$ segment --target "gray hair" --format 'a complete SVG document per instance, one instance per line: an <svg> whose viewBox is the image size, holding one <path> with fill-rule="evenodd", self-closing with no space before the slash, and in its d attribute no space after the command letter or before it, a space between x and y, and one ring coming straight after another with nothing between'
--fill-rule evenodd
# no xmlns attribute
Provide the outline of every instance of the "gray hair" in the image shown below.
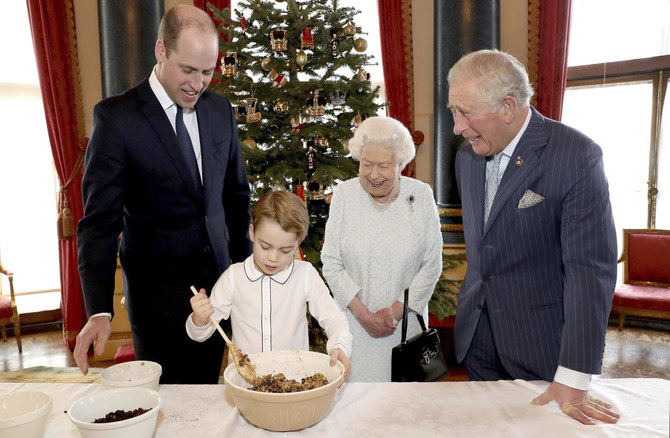
<svg viewBox="0 0 670 438"><path fill-rule="evenodd" d="M498 110L502 104L505 96L510 95L515 98L519 105L523 108L529 107L531 98L534 93L524 66L516 58L509 54L498 50L479 50L463 56L449 71L447 78L450 87L453 82L472 81L477 83L479 96L482 100L490 106L492 111Z"/></svg>
<svg viewBox="0 0 670 438"><path fill-rule="evenodd" d="M349 148L351 155L356 161L360 161L363 149L367 145L373 143L383 145L394 152L399 165L403 167L409 163L414 157L416 153L414 143L408 129L400 122L390 117L369 117L361 123L355 132L354 136L349 142Z"/></svg>

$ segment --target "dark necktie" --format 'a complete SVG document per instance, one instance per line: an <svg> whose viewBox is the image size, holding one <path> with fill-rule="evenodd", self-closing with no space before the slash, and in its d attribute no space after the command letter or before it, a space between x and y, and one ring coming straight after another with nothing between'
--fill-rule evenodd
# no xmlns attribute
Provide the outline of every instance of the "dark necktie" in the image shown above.
<svg viewBox="0 0 670 438"><path fill-rule="evenodd" d="M193 185L198 190L200 190L201 186L200 174L199 173L197 161L190 137L183 120L183 110L180 106L176 105L177 110L176 119L176 133L178 142L189 171Z"/></svg>

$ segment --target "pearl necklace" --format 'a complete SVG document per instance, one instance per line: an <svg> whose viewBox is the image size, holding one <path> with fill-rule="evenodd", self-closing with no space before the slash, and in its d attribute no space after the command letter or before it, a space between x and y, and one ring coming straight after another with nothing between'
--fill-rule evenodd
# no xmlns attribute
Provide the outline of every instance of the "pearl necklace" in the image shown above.
<svg viewBox="0 0 670 438"><path fill-rule="evenodd" d="M391 193L386 201L382 202L376 201L368 191L369 197L374 208L378 211L382 212L386 210L391 204L394 201L398 198L400 190L400 180L401 179L397 178L392 189Z"/></svg>

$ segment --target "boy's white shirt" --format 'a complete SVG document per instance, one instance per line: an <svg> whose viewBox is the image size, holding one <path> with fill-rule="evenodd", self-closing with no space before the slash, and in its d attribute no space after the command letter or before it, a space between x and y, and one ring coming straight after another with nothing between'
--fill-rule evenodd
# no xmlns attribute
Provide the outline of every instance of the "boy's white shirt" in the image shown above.
<svg viewBox="0 0 670 438"><path fill-rule="evenodd" d="M308 325L306 314L306 303L309 303L310 312L325 330L328 337L326 348L329 354L333 348L341 348L347 357L351 357L352 339L347 319L331 296L327 287L314 267L308 262L295 260L285 269L272 276L267 276L255 266L252 255L242 262L231 265L221 276L213 287L210 300L215 311L213 316L217 321L231 317L232 340L243 353L250 354L261 352L285 350L309 350ZM211 322L200 328L192 322L192 313L186 320L186 330L190 338L197 341L203 341L209 338L216 330Z"/></svg>

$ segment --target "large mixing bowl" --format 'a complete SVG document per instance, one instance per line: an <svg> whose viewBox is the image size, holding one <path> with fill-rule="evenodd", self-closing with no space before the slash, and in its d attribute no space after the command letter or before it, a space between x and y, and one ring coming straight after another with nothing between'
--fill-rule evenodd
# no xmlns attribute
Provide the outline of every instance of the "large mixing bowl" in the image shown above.
<svg viewBox="0 0 670 438"><path fill-rule="evenodd" d="M303 429L313 425L325 417L331 407L335 393L344 379L344 366L338 361L335 366L330 367L330 356L321 353L296 350L292 351L276 351L249 355L251 362L255 365L257 376L282 373L289 379L298 380L319 373L325 375L329 383L319 388L300 392L286 393L265 393L251 390L249 384L243 380L232 363L228 365L224 372L224 379L227 390L231 391L236 404L242 415L252 424L271 431L291 431Z"/></svg>
<svg viewBox="0 0 670 438"><path fill-rule="evenodd" d="M14 392L0 396L0 437L9 438L38 438L42 437L48 417L52 407L52 399L50 395L39 391L24 391L20 392Z"/></svg>

